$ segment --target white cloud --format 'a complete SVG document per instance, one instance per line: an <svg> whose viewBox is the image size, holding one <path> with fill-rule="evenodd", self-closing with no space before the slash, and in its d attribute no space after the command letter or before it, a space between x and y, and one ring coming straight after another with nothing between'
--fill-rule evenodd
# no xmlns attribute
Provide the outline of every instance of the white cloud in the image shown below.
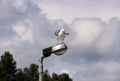
<svg viewBox="0 0 120 81"><path fill-rule="evenodd" d="M118 35L120 33L119 30L120 26L119 25L120 20L116 19L118 18L113 18L109 21L111 22L108 22L107 28L104 33L101 37L98 42L98 49L100 50L104 50L101 52L105 51L104 52L112 50L117 47L118 43L119 43L119 39L120 39Z"/></svg>
<svg viewBox="0 0 120 81"><path fill-rule="evenodd" d="M12 52L18 64L16 64L20 67L24 67L29 65L30 63L35 62L37 63L38 61L40 56L42 56L42 49L48 46L54 45L56 43L55 34L54 36L54 31L57 29L59 29L56 25L62 22L63 23L62 21L57 20L52 20L48 19L42 11L37 5L33 3L28 1L24 2L21 1L21 4L14 2L16 3L6 3L7 6L7 4L10 5L6 8L14 11L11 13L7 12L13 16L6 19L9 22L5 22L3 18L1 21L5 23L0 23L0 37L1 35L0 44L1 44L0 48L4 51L8 51ZM26 8L24 12L21 12L21 5L25 6ZM23 57L25 57L24 61L23 58ZM18 6L16 5L19 4ZM37 58L38 60L36 60Z"/></svg>
<svg viewBox="0 0 120 81"><path fill-rule="evenodd" d="M73 76L70 70L68 68L66 69L62 69L60 73L63 74L61 73L65 73L69 74L70 77L73 78Z"/></svg>
<svg viewBox="0 0 120 81"><path fill-rule="evenodd" d="M7 40L9 41L1 42L0 48L4 48L4 49L9 46L14 45L15 45L17 44L13 41Z"/></svg>
<svg viewBox="0 0 120 81"><path fill-rule="evenodd" d="M108 61L110 62L106 62L102 63L104 62L100 62L89 64L88 63L86 68L85 66L86 70L78 71L78 72L75 76L75 78L76 76L75 81L81 81L79 80L84 81L89 81L87 80L92 81L119 81L120 78L119 77L120 71L119 73L120 67L120 63L119 63L112 61Z"/></svg>
<svg viewBox="0 0 120 81"><path fill-rule="evenodd" d="M119 40L119 36L118 35L120 32L118 31L120 27L119 24L120 21L116 18L113 18L109 21L111 22L106 23L100 20L101 19L93 18L94 19L90 18L79 18L81 19L76 19L74 22L73 20L72 29L75 33L74 34L75 37L74 42L72 42L74 46L79 45L85 52L88 49L90 49L92 45L92 48L96 49L98 52L106 54L105 53L111 50L115 50L112 48L114 48L118 45L119 41L117 40Z"/></svg>
<svg viewBox="0 0 120 81"><path fill-rule="evenodd" d="M63 69L62 68L61 73L66 73L70 74L70 71L67 69Z"/></svg>
<svg viewBox="0 0 120 81"><path fill-rule="evenodd" d="M113 18L107 22L104 22L101 18L106 16L107 15L111 17L113 13L110 14L100 15L101 14L108 13L107 8L103 8L99 11L97 11L97 7L93 8L95 6L97 6L98 2L94 3L93 2L95 1L94 0L90 3L86 1L81 0L80 1L85 4L87 3L89 6L86 5L85 9L83 4L81 8L80 8L76 4L77 8L73 4L70 8L70 5L75 1L71 0L69 4L68 2L70 1L65 1L63 5L57 5L55 2L53 6L52 4L54 3L50 0L50 7L49 4L46 8L50 13L54 13L52 17L50 18L55 18L55 20L48 19L44 13L43 12L41 8L41 4L37 5L36 6L36 1L25 1L23 0L12 2L12 0L8 1L2 0L3 1L0 6L0 11L4 11L0 13L0 38L1 36L0 43L0 49L5 50L12 52L17 62L19 67L29 66L28 65L33 62L38 63L39 58L42 54L41 52L43 48L45 48L52 45L56 43L55 37L54 35L54 31L60 28L59 25L60 24L66 28L70 33L71 34L67 37L65 41L68 46L68 50L64 56L58 57L51 55L51 58L47 58L45 62L45 68L49 70L51 71L49 72L58 72L56 73L65 72L70 73L74 80L79 81L86 81L90 80L91 81L97 81L101 80L104 81L119 81L120 79L118 75L120 74L119 70L120 66L119 62L120 62L119 58L120 48L120 40L119 35L120 31L120 22L119 18ZM70 26L66 24L67 20L71 17L70 24L71 20L79 16L80 18L75 19ZM95 18L95 16L100 16L100 18ZM66 8L65 5L65 4L69 5ZM101 11L106 11L107 12L102 13ZM90 11L93 11L96 10L96 13ZM93 3L94 6L90 6ZM54 17L54 14L56 14L56 17ZM79 1L79 0L75 0L76 2ZM45 6L44 7L49 3L47 2ZM101 8L98 4L99 9ZM40 4L39 0L37 0L38 2ZM66 21L61 20L63 19L66 20ZM94 18L89 18L89 17L93 17ZM61 19L56 19L56 18L60 18ZM58 2L62 3L61 1ZM117 12L112 11L115 13ZM66 11L65 13L63 12Z"/></svg>
<svg viewBox="0 0 120 81"><path fill-rule="evenodd" d="M17 24L15 24L12 26L14 31L18 34L18 38L22 40L27 40L31 42L33 42L33 39L32 30L29 26L29 28L22 23L21 22Z"/></svg>
<svg viewBox="0 0 120 81"><path fill-rule="evenodd" d="M54 18L60 18L64 20L68 23L71 23L73 19L78 17L83 18L87 18L85 17L89 18L100 17L102 20L107 21L112 17L119 17L120 12L119 10L119 6L120 8L119 3L120 1L116 0L115 1L111 0L105 0L107 1L101 0L63 0L65 1L61 0L60 1L58 0L53 0L55 1L49 0L44 0L40 2L37 2L41 5L40 6L43 10L44 11L47 13L48 13L48 17L54 19L52 18L56 19Z"/></svg>
<svg viewBox="0 0 120 81"><path fill-rule="evenodd" d="M75 45L79 44L83 46L87 46L86 45L88 46L97 40L100 35L101 37L101 35L103 32L105 28L104 23L102 22L98 19L93 19L89 18L87 19L80 19L73 21L72 28L73 31L76 32L77 35L75 41L74 40Z"/></svg>
<svg viewBox="0 0 120 81"><path fill-rule="evenodd" d="M6 4L11 2L7 2L2 0L1 2L0 0L0 12L1 10L0 17L0 21L3 20L1 21L6 20L9 18L10 18L12 11L11 12L11 8L10 6L9 8L10 4Z"/></svg>

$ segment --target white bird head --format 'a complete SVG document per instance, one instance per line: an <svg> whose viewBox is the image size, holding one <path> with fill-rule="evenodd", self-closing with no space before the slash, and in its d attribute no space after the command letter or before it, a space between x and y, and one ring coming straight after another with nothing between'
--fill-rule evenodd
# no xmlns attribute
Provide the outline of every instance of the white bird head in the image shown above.
<svg viewBox="0 0 120 81"><path fill-rule="evenodd" d="M63 35L69 35L69 32L68 32L63 28L59 30L63 33L65 34Z"/></svg>
<svg viewBox="0 0 120 81"><path fill-rule="evenodd" d="M60 30L63 32L65 32L65 29L63 28Z"/></svg>

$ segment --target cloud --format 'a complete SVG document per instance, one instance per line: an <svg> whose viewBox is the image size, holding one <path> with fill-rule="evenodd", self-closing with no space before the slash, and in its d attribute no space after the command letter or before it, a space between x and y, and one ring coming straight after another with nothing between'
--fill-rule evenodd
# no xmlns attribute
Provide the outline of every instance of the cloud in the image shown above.
<svg viewBox="0 0 120 81"><path fill-rule="evenodd" d="M19 24L15 24L12 26L14 31L17 33L17 37L22 40L27 40L31 42L33 42L33 40L32 29L31 28L26 26L22 23L17 23Z"/></svg>
<svg viewBox="0 0 120 81"><path fill-rule="evenodd" d="M120 8L119 3L120 1L118 0L112 1L114 0L105 0L107 1L101 0L59 0L61 1L57 0L41 0L36 3L41 4L39 5L44 11L44 12L48 13L47 16L52 19L58 19L58 18L62 19L68 23L70 24L73 19L74 21L74 19L79 17L82 18L91 18L98 17L107 22L110 18L115 17L119 17L120 12L119 10L119 6Z"/></svg>
<svg viewBox="0 0 120 81"><path fill-rule="evenodd" d="M12 4L12 0L5 1L3 0L4 3L0 3L3 5L5 2L6 9L8 9L11 11L7 13L9 17L6 18L6 16L3 18L1 18L1 21L5 23L0 23L0 33L1 37L0 41L1 47L0 45L1 51L2 52L7 51L7 50L12 52L13 53L15 58L17 62L19 67L24 67L31 63L32 62L37 62L39 61L35 59L41 59L39 58L42 54L42 49L48 46L54 45L56 42L55 36L54 33L56 30L64 26L67 28L68 28L67 24L65 24L65 22L61 20L51 20L46 17L45 13L43 13L42 9L38 7L38 5L33 2L27 1L21 0L23 1L16 1L13 3ZM23 60L24 56L26 59L23 65ZM3 11L3 13L6 13L6 11ZM2 5L3 9L5 8ZM31 57L31 61L30 59ZM7 21L4 21L5 20Z"/></svg>
<svg viewBox="0 0 120 81"><path fill-rule="evenodd" d="M120 63L119 63L112 61L108 61L110 62L106 62L102 63L104 62L100 62L89 64L87 64L84 70L81 70L76 73L76 75L73 75L76 77L75 81L81 81L79 80L84 81L89 81L87 80L94 81L102 81L100 80L105 81L119 81L119 79L120 79L118 75L120 74L119 69L120 71Z"/></svg>
<svg viewBox="0 0 120 81"><path fill-rule="evenodd" d="M42 49L50 46L56 44L56 41L54 33L56 30L62 28L60 27L65 27L70 33L70 35L66 38L64 42L67 44L68 48L67 52L63 56L59 57L52 55L43 62L45 62L44 67L45 65L45 69L47 69L51 72L58 72L56 73L64 72L68 72L72 76L74 80L79 81L89 81L87 80L96 81L100 81L98 80L107 81L105 80L112 81L119 81L119 76L116 76L120 74L119 70L120 64L119 66L120 60L119 61L120 45L120 39L119 35L120 31L120 22L119 18L112 18L107 22L104 21L100 18L75 18L71 24L67 24L66 22L61 19L49 19L41 8L36 2L36 1L22 0L15 1L11 0L1 0L0 7L0 11L2 11L2 13L0 13L0 47L0 52L2 53L7 50L13 53L14 56L18 64L18 67L23 67L27 66L33 62L38 64L38 59L39 61L41 54L42 56ZM38 3L40 1L38 0L37 0Z"/></svg>
<svg viewBox="0 0 120 81"><path fill-rule="evenodd" d="M86 57L87 56L91 56L92 60L93 59L94 55L96 60L96 55L100 55L97 57L103 57L103 59L106 54L106 57L110 55L111 55L116 52L117 55L120 52L115 50L115 49L119 49L119 36L118 36L120 32L118 31L120 27L119 24L120 21L116 18L113 18L107 23L104 22L98 18L79 18L81 19L76 19L74 20L71 28L74 32L73 33L74 38L71 43L74 47L76 52L81 56L81 55Z"/></svg>
<svg viewBox="0 0 120 81"><path fill-rule="evenodd" d="M82 47L83 45L88 47L88 46L97 40L101 35L105 28L105 26L103 22L101 21L99 20L101 19L94 19L96 18L93 19L89 18L91 19L87 18L89 19L85 18L87 19L75 19L77 20L73 21L72 28L75 33L76 31L76 39L75 37L76 41L74 43L76 44L74 45L80 44Z"/></svg>
<svg viewBox="0 0 120 81"><path fill-rule="evenodd" d="M69 48L68 55L67 55L61 59L66 61L64 62L70 65L71 63L72 65L69 69L71 72L73 69L76 70L76 73L72 73L75 80L77 81L81 80L82 81L89 81L87 80L94 81L118 81L119 79L119 77L115 75L118 74L119 74L119 66L120 62L119 58L120 48L120 44L119 40L120 40L119 36L120 30L119 32L120 27L119 22L120 24L120 20L117 18L111 18L108 22L108 23L103 21L99 18L78 18L74 20L71 26L72 33L71 38L69 42ZM114 68L116 69L113 69Z"/></svg>

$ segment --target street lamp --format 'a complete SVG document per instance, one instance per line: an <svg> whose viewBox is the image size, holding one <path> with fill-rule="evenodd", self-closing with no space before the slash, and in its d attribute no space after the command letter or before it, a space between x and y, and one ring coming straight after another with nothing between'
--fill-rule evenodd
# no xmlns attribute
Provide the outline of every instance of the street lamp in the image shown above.
<svg viewBox="0 0 120 81"><path fill-rule="evenodd" d="M68 33L62 28L63 29L56 31L58 32L55 32L56 37L57 35L57 44L46 48L44 49L43 49L42 53L43 51L43 55L40 60L39 71L40 71L39 74L39 81L43 81L43 62L44 58L49 57L52 53L59 56L64 54L67 50L68 49L66 45L63 41L65 37L65 35L66 35L70 34Z"/></svg>

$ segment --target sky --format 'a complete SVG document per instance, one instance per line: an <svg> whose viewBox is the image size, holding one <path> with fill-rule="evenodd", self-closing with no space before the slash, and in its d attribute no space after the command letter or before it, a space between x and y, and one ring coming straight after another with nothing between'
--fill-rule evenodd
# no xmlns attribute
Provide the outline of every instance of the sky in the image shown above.
<svg viewBox="0 0 120 81"><path fill-rule="evenodd" d="M119 38L120 30L120 1L118 0L0 0L0 55L1 55L6 51L10 51L10 53L12 53L14 57L17 62L17 67L21 68L26 67L33 63L39 64L39 60L42 55L42 50L47 47L52 46L56 44L56 38L54 34L55 31L61 28L65 28L70 34L66 37L64 41L66 44L68 48L67 52L63 55L61 56L57 56L53 54L48 58L47 57L44 61L44 69L49 69L47 70L51 73L61 73L65 72L69 74L73 79L73 81L120 81L119 74L120 76L120 36Z"/></svg>

